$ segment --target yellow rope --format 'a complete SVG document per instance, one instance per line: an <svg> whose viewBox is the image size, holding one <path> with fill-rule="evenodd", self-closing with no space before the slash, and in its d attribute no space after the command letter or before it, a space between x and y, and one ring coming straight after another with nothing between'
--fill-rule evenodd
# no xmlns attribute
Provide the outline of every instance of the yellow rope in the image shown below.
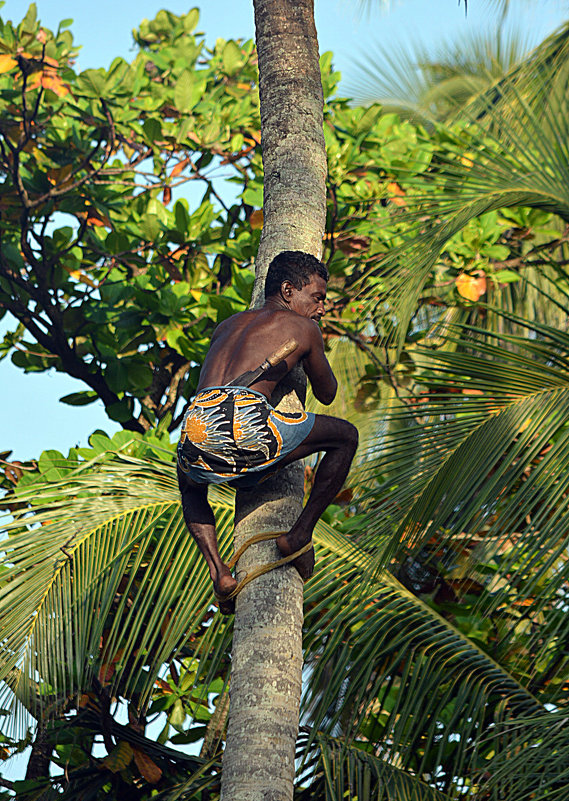
<svg viewBox="0 0 569 801"><path fill-rule="evenodd" d="M288 533L286 529L285 531L274 531L264 532L254 535L241 546L234 554L228 563L228 567L231 569L235 566L242 555L250 546L256 543L276 538L282 534Z"/></svg>
<svg viewBox="0 0 569 801"><path fill-rule="evenodd" d="M308 551L313 547L311 541L296 552L266 565L255 568L243 578L229 595L217 599L227 601L232 599L250 582L256 578L276 568L289 563ZM247 548L256 543L276 538L282 534L287 533L286 531L275 531L271 532L263 532L255 535L245 542L235 553L228 563L229 568L233 567Z"/></svg>

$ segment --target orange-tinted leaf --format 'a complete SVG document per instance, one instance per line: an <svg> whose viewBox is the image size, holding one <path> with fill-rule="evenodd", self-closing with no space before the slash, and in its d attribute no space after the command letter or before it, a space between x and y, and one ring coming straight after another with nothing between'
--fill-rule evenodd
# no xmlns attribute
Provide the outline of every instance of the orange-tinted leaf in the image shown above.
<svg viewBox="0 0 569 801"><path fill-rule="evenodd" d="M169 253L169 258L171 259L178 260L187 255L189 249L188 245L184 245L174 250Z"/></svg>
<svg viewBox="0 0 569 801"><path fill-rule="evenodd" d="M66 96L69 92L68 86L55 74L48 74L47 71L41 74L41 83L43 88L52 91L60 97Z"/></svg>
<svg viewBox="0 0 569 801"><path fill-rule="evenodd" d="M34 64L38 65L28 80L26 91L30 91L41 87L52 91L60 97L66 96L70 91L68 85L63 82L57 73L56 69L59 65L57 61L49 57L45 57L44 61L38 61L34 60Z"/></svg>
<svg viewBox="0 0 569 801"><path fill-rule="evenodd" d="M163 190L163 201L164 205L168 205L170 203L172 196L171 188L169 186L165 186Z"/></svg>
<svg viewBox="0 0 569 801"><path fill-rule="evenodd" d="M160 768L151 758L138 748L133 749L135 763L142 777L150 784L155 784L159 782L162 776L162 771Z"/></svg>
<svg viewBox="0 0 569 801"><path fill-rule="evenodd" d="M88 225L93 225L99 227L112 227L110 220L103 214L92 208L88 208L88 211L76 212L77 217L82 220L86 219Z"/></svg>
<svg viewBox="0 0 569 801"><path fill-rule="evenodd" d="M170 174L170 178L177 177L190 162L190 158L189 157L182 160L175 165Z"/></svg>
<svg viewBox="0 0 569 801"><path fill-rule="evenodd" d="M14 59L8 54L0 54L0 73L6 72L18 66L18 62Z"/></svg>
<svg viewBox="0 0 569 801"><path fill-rule="evenodd" d="M100 682L103 686L109 683L115 671L115 667L111 664L106 663L101 666L99 671L98 678Z"/></svg>
<svg viewBox="0 0 569 801"><path fill-rule="evenodd" d="M405 191L400 187L398 183L394 182L390 182L387 186L388 191L394 196L389 199L396 205L403 207L407 205L405 200L403 198L405 195Z"/></svg>
<svg viewBox="0 0 569 801"><path fill-rule="evenodd" d="M98 699L94 693L83 693L80 698L78 706L81 708L89 708L101 711L100 710L100 704Z"/></svg>
<svg viewBox="0 0 569 801"><path fill-rule="evenodd" d="M168 694L172 694L173 691L171 686L164 680L160 678L159 677L156 681L156 685L160 687L164 693Z"/></svg>
<svg viewBox="0 0 569 801"><path fill-rule="evenodd" d="M112 658L102 665L99 671L99 681L103 684L108 683L112 677L115 671L115 667L122 657L125 649L119 648L115 653Z"/></svg>
<svg viewBox="0 0 569 801"><path fill-rule="evenodd" d="M478 300L486 291L487 286L485 274L480 270L475 277L466 273L461 273L456 280L456 285L458 293L469 300L474 301Z"/></svg>
<svg viewBox="0 0 569 801"><path fill-rule="evenodd" d="M263 210L259 209L255 209L251 214L249 218L249 223L252 229L262 229L264 220Z"/></svg>
<svg viewBox="0 0 569 801"><path fill-rule="evenodd" d="M261 131L259 130L255 130L253 131L249 131L245 137L246 141L248 139L252 141L254 143L258 145L260 144L261 140Z"/></svg>

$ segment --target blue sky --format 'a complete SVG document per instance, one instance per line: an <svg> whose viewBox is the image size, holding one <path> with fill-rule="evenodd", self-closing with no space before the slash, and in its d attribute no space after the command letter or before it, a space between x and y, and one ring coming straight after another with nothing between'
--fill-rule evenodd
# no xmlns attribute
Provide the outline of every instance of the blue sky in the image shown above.
<svg viewBox="0 0 569 801"><path fill-rule="evenodd" d="M373 50L375 43L397 46L416 39L433 48L442 39L459 37L468 31L495 26L496 21L484 0L469 0L467 18L464 12L464 0L459 7L457 0L393 0L390 4L377 0L377 8L365 15L358 14L356 0L316 0L316 17L321 51L331 50L335 53L334 63L348 83L353 70L352 59ZM80 382L57 373L23 374L6 359L0 363L0 451L13 450L12 458L23 460L39 456L44 449L55 449L66 452L69 447L86 443L88 435L97 427L112 433L118 427L108 420L100 403L85 407L72 407L59 403L60 396L85 388ZM132 47L131 31L144 18L152 18L160 8L167 8L175 13L185 13L191 5L186 1L158 2L154 0L99 0L95 3L76 2L72 4L65 0L37 0L38 16L47 28L56 28L61 19L73 17L72 29L76 43L82 45L78 65L80 69L106 67L118 54L128 58ZM252 38L254 34L252 0L202 0L199 29L206 33L207 40L213 43L216 38ZM513 13L523 31L532 31L536 43L561 23L569 11L565 0L513 0ZM19 22L27 6L20 0L7 0L0 12L2 18ZM5 329L4 321L0 321L0 336Z"/></svg>

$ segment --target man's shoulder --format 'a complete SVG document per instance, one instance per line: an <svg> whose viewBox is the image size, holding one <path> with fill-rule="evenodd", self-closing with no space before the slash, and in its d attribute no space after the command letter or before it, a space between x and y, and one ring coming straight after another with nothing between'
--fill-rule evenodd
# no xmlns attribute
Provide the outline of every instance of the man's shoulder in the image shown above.
<svg viewBox="0 0 569 801"><path fill-rule="evenodd" d="M307 329L311 328L315 325L318 327L315 321L296 312L290 309L276 309L268 312L272 320L273 319L283 320L292 325L297 325Z"/></svg>
<svg viewBox="0 0 569 801"><path fill-rule="evenodd" d="M320 336L320 329L317 323L312 319L299 314L292 310L286 309L271 311L271 316L267 323L272 327L277 327L288 333L293 333L298 337L305 339L311 339L315 336Z"/></svg>
<svg viewBox="0 0 569 801"><path fill-rule="evenodd" d="M218 324L215 329L213 334L212 339L219 335L247 325L251 318L252 314L252 310L246 310L244 311L235 313Z"/></svg>
<svg viewBox="0 0 569 801"><path fill-rule="evenodd" d="M259 308L236 313L219 324L215 330L211 341L219 336L228 336L246 331L250 333L254 331L262 334L263 330L274 332L276 328L284 334L293 335L306 341L320 336L320 330L318 324L313 320L288 309L271 309Z"/></svg>

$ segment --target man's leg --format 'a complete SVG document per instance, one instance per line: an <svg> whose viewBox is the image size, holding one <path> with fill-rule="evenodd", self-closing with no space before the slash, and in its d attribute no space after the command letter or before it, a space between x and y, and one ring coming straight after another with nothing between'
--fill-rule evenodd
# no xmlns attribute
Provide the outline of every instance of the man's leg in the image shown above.
<svg viewBox="0 0 569 801"><path fill-rule="evenodd" d="M344 483L357 448L358 434L356 427L345 420L323 415L317 415L311 432L301 445L279 462L279 468L317 452L325 452L315 475L312 491L302 512L294 525L288 533L279 537L276 542L281 553L286 556L300 549L310 541L317 521L328 505L332 503ZM297 559L294 563L303 579L307 579L311 574L314 566L314 552L310 551Z"/></svg>
<svg viewBox="0 0 569 801"><path fill-rule="evenodd" d="M189 530L196 542L207 563L213 583L215 593L222 598L230 594L237 585L237 581L232 575L228 566L222 562L218 552L217 539L214 514L207 500L207 485L196 484L190 479L178 468L178 478L182 501L184 519ZM227 612L232 611L228 607L221 610Z"/></svg>

